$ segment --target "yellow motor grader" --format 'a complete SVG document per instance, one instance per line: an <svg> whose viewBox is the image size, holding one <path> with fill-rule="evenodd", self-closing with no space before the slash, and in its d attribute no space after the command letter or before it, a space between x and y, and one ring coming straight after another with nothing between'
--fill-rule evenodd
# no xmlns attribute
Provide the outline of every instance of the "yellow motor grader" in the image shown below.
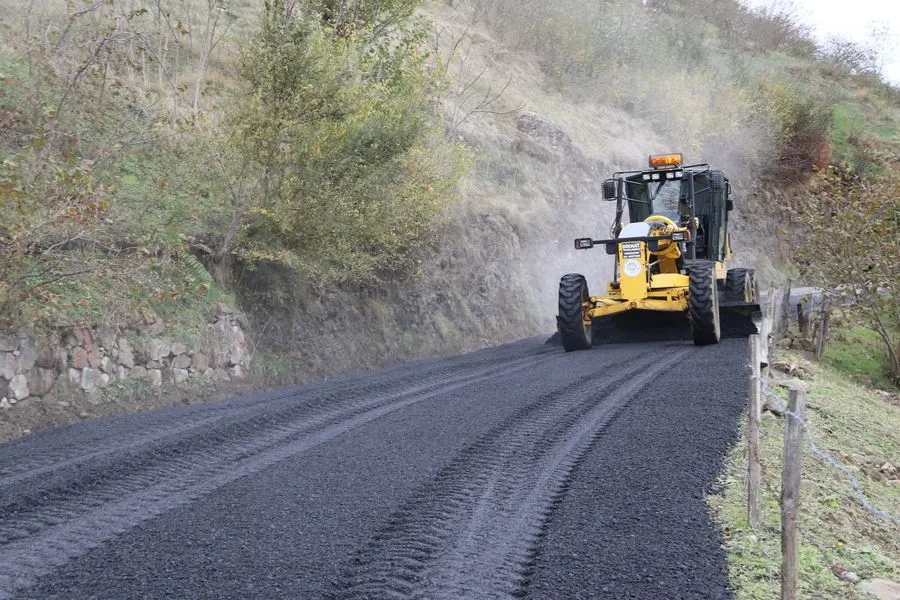
<svg viewBox="0 0 900 600"><path fill-rule="evenodd" d="M702 345L718 343L722 334L722 317L726 312L740 315L747 324L759 311L759 295L753 269L727 269L731 254L728 218L733 206L730 183L721 171L711 169L708 164L683 165L682 154L650 155L648 169L618 172L602 184L603 200L616 201L616 213L609 239L580 238L575 240L575 249L582 250L600 247L615 258L614 276L604 295L591 296L584 275L572 273L561 277L559 293L558 333L566 351L588 349L595 340L596 324L627 312L656 311L678 314L688 323L694 344ZM628 213L627 223L623 223L626 206Z"/></svg>

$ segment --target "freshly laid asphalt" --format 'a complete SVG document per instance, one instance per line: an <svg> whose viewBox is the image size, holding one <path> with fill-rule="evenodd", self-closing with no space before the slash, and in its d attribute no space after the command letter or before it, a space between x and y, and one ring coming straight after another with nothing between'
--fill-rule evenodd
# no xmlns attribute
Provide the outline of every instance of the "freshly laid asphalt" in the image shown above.
<svg viewBox="0 0 900 600"><path fill-rule="evenodd" d="M572 354L536 338L458 357L415 363L227 401L94 421L41 433L0 447L0 599L101 599L534 598L607 598L611 599L732 598L726 582L724 553L704 500L735 437L746 394L746 342L735 338L704 348L680 341L605 345Z"/></svg>

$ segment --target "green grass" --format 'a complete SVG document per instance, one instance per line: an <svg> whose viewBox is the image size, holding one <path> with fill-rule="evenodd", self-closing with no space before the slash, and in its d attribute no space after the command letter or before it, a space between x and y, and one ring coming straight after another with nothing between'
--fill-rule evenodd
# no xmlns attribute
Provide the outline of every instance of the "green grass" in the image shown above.
<svg viewBox="0 0 900 600"><path fill-rule="evenodd" d="M800 598L860 598L853 586L835 576L832 568L849 570L863 579L880 578L900 580L900 526L878 518L865 510L855 496L847 476L813 456L808 446L804 448L800 505L800 524L803 531L799 561ZM861 386L833 367L803 365L815 374L807 400L807 421L818 447L832 455L858 477L864 493L873 505L892 515L900 515L900 485L891 482L877 467L885 460L897 465L900 461L900 408L887 402L881 394ZM745 443L743 439L729 455L722 478L723 494L709 497L709 503L722 530L728 555L729 578L738 600L778 598L780 582L780 547L779 502L783 447L784 423L782 419L767 418L762 421L761 450L765 481L762 493L763 526L757 530L750 529L747 518Z"/></svg>
<svg viewBox="0 0 900 600"><path fill-rule="evenodd" d="M885 373L886 350L882 339L875 331L860 326L845 328L838 328L832 331L831 339L825 350L823 361L828 365L848 375L860 383L885 390L897 390Z"/></svg>
<svg viewBox="0 0 900 600"><path fill-rule="evenodd" d="M251 371L252 376L267 386L283 386L295 384L306 379L307 374L303 371L303 365L294 357L269 354L258 354L253 357Z"/></svg>
<svg viewBox="0 0 900 600"><path fill-rule="evenodd" d="M40 328L49 325L81 325L93 323L117 323L140 327L145 326L148 316L154 314L166 323L167 336L190 345L210 334L208 326L217 301L236 307L235 298L214 282L200 264L175 257L147 257L137 254L114 257L92 252L83 252L67 258L71 261L59 266L63 272L85 267L87 272L35 286L28 298L18 307L24 324Z"/></svg>
<svg viewBox="0 0 900 600"><path fill-rule="evenodd" d="M203 164L202 155L207 149L199 135L190 142L195 146L191 150L171 144L154 144L134 151L121 162L110 175L115 181L117 193L110 214L114 234L120 237L177 245L187 235L199 235L213 223L227 222L229 217L222 208L226 195L225 184L208 165Z"/></svg>

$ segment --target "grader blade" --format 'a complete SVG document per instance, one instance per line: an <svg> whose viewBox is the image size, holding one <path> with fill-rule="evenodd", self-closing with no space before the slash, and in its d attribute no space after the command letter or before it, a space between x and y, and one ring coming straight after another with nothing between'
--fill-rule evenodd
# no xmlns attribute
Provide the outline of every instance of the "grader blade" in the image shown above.
<svg viewBox="0 0 900 600"><path fill-rule="evenodd" d="M722 337L733 338L745 338L759 333L759 326L761 322L762 314L760 305L756 303L722 303L719 309Z"/></svg>

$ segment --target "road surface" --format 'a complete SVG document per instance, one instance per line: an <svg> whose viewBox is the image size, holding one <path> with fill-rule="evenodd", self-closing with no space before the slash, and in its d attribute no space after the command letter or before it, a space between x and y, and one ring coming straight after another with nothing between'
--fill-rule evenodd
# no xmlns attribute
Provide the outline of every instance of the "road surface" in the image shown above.
<svg viewBox="0 0 900 600"><path fill-rule="evenodd" d="M98 420L36 434L0 447L0 599L392 599L729 598L721 542L704 503L735 436L746 393L746 340L732 339L705 348L678 341L608 345L572 354L536 338L458 357L414 363L226 401Z"/></svg>

